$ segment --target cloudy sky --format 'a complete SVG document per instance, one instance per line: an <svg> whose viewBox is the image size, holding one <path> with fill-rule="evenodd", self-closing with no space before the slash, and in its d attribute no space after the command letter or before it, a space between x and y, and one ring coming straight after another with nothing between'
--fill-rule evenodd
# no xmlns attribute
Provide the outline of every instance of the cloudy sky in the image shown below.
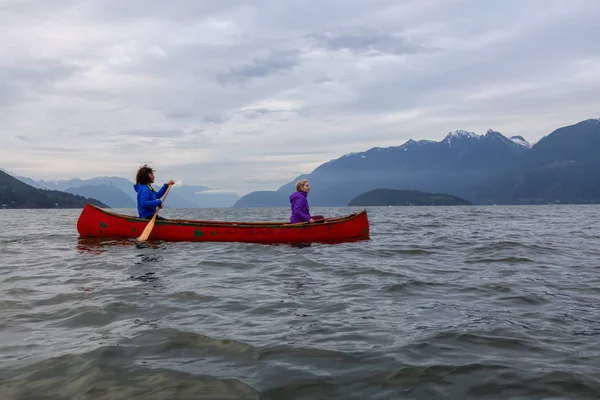
<svg viewBox="0 0 600 400"><path fill-rule="evenodd" d="M210 1L188 0L0 0L0 167L37 180L114 175L132 178L140 163L152 163L160 180L171 179L245 193L259 189L273 189L335 157L377 146L400 145L410 138L440 140L450 131L461 129L483 133L490 128L534 141L558 127L600 115L600 0L363 0L298 1L294 0Z"/></svg>

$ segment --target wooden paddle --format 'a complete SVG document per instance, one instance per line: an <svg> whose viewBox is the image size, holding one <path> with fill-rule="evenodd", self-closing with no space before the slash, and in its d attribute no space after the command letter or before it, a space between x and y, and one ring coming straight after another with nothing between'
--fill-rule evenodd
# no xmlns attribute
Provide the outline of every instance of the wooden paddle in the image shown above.
<svg viewBox="0 0 600 400"><path fill-rule="evenodd" d="M148 238L155 224L155 222L158 212L160 208L158 206L153 217L146 227L142 233L137 239L139 241L146 241ZM169 185L168 188L163 197L162 204L160 205L164 205L164 202L172 186L173 185Z"/></svg>

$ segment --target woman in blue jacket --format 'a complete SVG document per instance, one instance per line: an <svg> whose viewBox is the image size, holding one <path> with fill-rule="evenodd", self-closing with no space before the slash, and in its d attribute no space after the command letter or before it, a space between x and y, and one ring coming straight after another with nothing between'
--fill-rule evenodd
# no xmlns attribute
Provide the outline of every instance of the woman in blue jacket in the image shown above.
<svg viewBox="0 0 600 400"><path fill-rule="evenodd" d="M151 219L156 211L157 207L162 209L162 202L160 199L165 193L168 187L174 184L173 179L164 184L157 193L151 185L154 181L154 170L146 165L144 165L138 169L136 176L136 183L133 187L137 193L137 202L138 214L140 218ZM157 215L157 219L164 219L164 218Z"/></svg>

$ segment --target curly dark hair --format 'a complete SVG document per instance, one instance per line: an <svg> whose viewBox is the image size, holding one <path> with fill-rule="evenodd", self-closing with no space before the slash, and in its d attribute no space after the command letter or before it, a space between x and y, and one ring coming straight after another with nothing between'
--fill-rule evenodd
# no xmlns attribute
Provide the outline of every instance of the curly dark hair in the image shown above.
<svg viewBox="0 0 600 400"><path fill-rule="evenodd" d="M155 171L152 168L145 164L138 169L136 176L136 184L148 184L150 183L150 179L149 175Z"/></svg>

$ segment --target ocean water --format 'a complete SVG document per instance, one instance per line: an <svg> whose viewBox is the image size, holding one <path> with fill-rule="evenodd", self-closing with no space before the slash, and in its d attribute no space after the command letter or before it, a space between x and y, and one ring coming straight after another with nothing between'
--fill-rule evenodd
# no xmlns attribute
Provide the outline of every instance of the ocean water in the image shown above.
<svg viewBox="0 0 600 400"><path fill-rule="evenodd" d="M466 207L396 207L368 208L372 238L368 241L305 247L228 243L151 243L143 246L131 240L99 241L79 239L75 227L80 210L0 210L0 399L525 399L600 399L600 206ZM163 216L176 218L234 220L287 220L287 209L165 210ZM348 208L314 208L315 213L332 216L356 211Z"/></svg>

